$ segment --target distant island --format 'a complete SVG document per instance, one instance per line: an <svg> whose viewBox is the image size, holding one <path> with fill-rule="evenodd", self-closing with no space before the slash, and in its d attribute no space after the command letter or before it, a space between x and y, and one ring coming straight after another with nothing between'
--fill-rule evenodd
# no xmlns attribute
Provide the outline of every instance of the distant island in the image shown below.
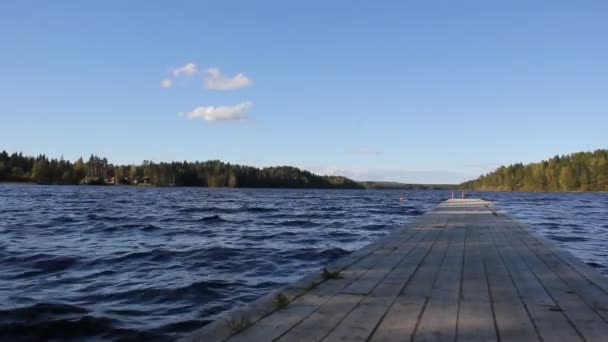
<svg viewBox="0 0 608 342"><path fill-rule="evenodd" d="M451 190L458 189L458 185L448 184L414 184L394 182L380 181L361 181L360 184L367 189L375 189L382 190L386 189L407 190Z"/></svg>
<svg viewBox="0 0 608 342"><path fill-rule="evenodd" d="M460 184L461 189L481 190L514 191L608 191L608 149L599 149L592 152L581 152L558 156L540 162L525 164L519 163L508 166L502 166L492 172L470 181Z"/></svg>
<svg viewBox="0 0 608 342"><path fill-rule="evenodd" d="M84 184L89 185L139 185L172 186L271 188L363 189L364 186L349 178L338 176L321 176L294 167L286 166L259 168L227 163L216 160L201 162L157 162L145 161L140 165L112 165L107 159L92 155L85 161L81 158L73 163L63 159L50 159L43 154L37 157L25 156L20 153L9 154L4 150L0 154L0 182L15 182L66 185Z"/></svg>

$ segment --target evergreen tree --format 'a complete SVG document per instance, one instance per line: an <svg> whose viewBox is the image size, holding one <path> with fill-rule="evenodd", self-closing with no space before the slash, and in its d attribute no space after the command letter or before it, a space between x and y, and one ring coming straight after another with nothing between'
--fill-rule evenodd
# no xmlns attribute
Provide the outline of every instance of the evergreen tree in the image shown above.
<svg viewBox="0 0 608 342"><path fill-rule="evenodd" d="M498 190L539 191L608 191L608 150L597 150L593 152L581 152L568 155L556 156L548 160L524 165L520 163L507 166L502 166L492 172L482 176L477 179L461 184L462 188L485 190Z"/></svg>

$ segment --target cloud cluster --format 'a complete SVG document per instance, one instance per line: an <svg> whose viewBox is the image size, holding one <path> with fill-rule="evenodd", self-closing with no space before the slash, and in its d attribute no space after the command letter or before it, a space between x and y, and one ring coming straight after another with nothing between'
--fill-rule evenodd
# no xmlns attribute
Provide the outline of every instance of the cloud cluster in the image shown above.
<svg viewBox="0 0 608 342"><path fill-rule="evenodd" d="M361 147L356 149L348 151L349 154L364 155L381 155L382 153L382 151L381 150L369 147Z"/></svg>
<svg viewBox="0 0 608 342"><path fill-rule="evenodd" d="M238 73L233 76L224 76L218 67L213 67L200 71L197 65L193 63L188 63L182 66L169 69L173 79L167 77L161 81L161 87L166 88L171 88L174 84L173 80L182 77L191 77L199 74L203 76L203 84L205 88L213 90L220 90L222 91L239 89L248 87L252 85L252 80L242 73Z"/></svg>
<svg viewBox="0 0 608 342"><path fill-rule="evenodd" d="M206 89L225 91L244 88L252 85L252 80L242 73L238 73L233 76L227 76L223 75L220 69L216 67L208 68L200 71L197 65L193 63L188 63L182 66L171 68L170 73L171 76L162 80L160 84L162 88L168 89L173 87L175 80L182 77L186 77L190 78L197 75L202 75L203 84ZM223 105L219 106L207 105L198 106L191 111L184 114L189 120L200 119L213 122L225 121L240 121L245 117L245 113L253 104L250 100L233 105ZM178 116L185 116L182 112Z"/></svg>
<svg viewBox="0 0 608 342"><path fill-rule="evenodd" d="M206 121L238 121L244 118L245 111L253 105L249 100L232 106L201 106L194 108L191 112L186 113L186 117L191 120L198 119L202 119Z"/></svg>
<svg viewBox="0 0 608 342"><path fill-rule="evenodd" d="M218 90L231 90L243 88L250 86L252 82L247 76L242 73L239 73L232 77L227 77L222 74L219 68L209 68L203 71L205 76L204 81L205 88L209 89Z"/></svg>
<svg viewBox="0 0 608 342"><path fill-rule="evenodd" d="M186 76L191 76L195 75L200 72L199 71L195 63L188 63L183 66L171 69L171 72L174 77L178 77L183 75Z"/></svg>
<svg viewBox="0 0 608 342"><path fill-rule="evenodd" d="M161 87L165 88L167 89L172 87L173 85L173 81L170 79L163 79L161 82Z"/></svg>

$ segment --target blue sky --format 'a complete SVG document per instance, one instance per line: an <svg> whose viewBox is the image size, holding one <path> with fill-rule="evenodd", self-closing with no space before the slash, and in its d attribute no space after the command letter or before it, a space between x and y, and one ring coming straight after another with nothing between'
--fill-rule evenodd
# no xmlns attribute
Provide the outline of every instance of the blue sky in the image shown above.
<svg viewBox="0 0 608 342"><path fill-rule="evenodd" d="M154 161L218 159L257 166L294 165L322 173L342 174L361 180L387 180L434 183L463 181L505 163L537 161L558 154L608 147L608 1L192 1L33 1L1 0L0 5L0 149L72 159L95 152L119 163Z"/></svg>

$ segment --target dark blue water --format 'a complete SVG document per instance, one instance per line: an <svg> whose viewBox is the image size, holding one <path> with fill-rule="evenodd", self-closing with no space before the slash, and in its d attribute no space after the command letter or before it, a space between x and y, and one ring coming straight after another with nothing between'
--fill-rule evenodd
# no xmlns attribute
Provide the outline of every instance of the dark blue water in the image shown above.
<svg viewBox="0 0 608 342"><path fill-rule="evenodd" d="M449 192L435 191L295 190L116 187L87 187L0 185L0 340L82 339L117 340L172 340L204 325L221 312L247 302L322 266L389 233L393 229L430 209L448 197ZM492 200L604 273L608 264L608 194L478 193L478 197Z"/></svg>

